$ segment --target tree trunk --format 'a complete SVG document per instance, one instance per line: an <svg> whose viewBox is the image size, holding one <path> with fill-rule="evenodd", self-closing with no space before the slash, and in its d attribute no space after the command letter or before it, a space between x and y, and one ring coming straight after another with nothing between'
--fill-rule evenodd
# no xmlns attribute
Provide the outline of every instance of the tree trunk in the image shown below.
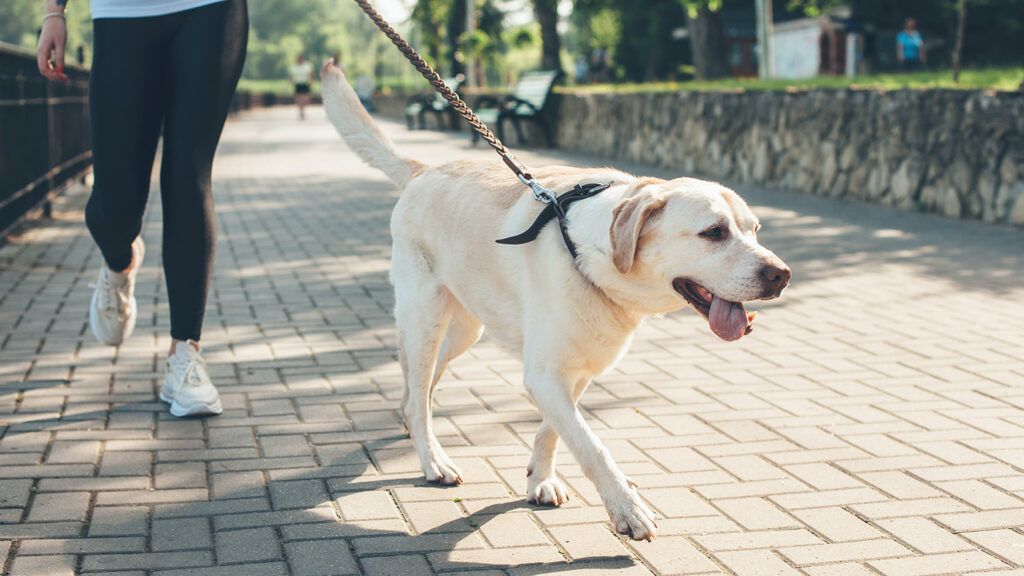
<svg viewBox="0 0 1024 576"><path fill-rule="evenodd" d="M465 67L464 63L459 56L459 42L466 28L466 14L465 3L461 0L456 0L452 5L446 27L447 31L446 40L448 44L448 50L450 70L451 77L465 72Z"/></svg>
<svg viewBox="0 0 1024 576"><path fill-rule="evenodd" d="M696 18L689 18L688 25L696 77L700 80L707 80L726 77L729 73L726 56L724 29L720 15L710 10L705 2L698 7Z"/></svg>
<svg viewBox="0 0 1024 576"><path fill-rule="evenodd" d="M961 62L966 16L966 0L959 0L958 5L958 20L956 37L952 57L952 65L953 73L952 78L954 83L959 83L959 79L961 70Z"/></svg>
<svg viewBox="0 0 1024 576"><path fill-rule="evenodd" d="M557 7L557 0L534 0L535 14L541 29L542 51L541 68L547 70L556 70L561 72L560 53L560 40L557 29L558 18Z"/></svg>

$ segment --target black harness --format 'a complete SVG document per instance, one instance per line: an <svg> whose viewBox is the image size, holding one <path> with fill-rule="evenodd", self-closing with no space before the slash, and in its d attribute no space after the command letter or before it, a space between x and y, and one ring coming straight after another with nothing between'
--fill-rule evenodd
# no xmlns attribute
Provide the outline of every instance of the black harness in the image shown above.
<svg viewBox="0 0 1024 576"><path fill-rule="evenodd" d="M578 184L571 190L557 197L546 205L529 228L520 234L505 238L496 240L499 244L517 245L527 243L536 239L545 225L552 220L557 219L562 238L574 261L578 255L576 248L569 236L567 226L567 212L570 205L578 201L592 197L608 189L612 183L602 184L590 183L582 185Z"/></svg>

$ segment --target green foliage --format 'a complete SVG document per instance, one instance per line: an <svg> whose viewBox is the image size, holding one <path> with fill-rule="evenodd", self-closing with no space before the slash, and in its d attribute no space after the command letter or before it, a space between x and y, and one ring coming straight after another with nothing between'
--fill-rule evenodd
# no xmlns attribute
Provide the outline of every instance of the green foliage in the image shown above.
<svg viewBox="0 0 1024 576"><path fill-rule="evenodd" d="M689 18L696 18L699 10L702 8L712 12L717 12L723 7L723 0L679 0L686 10L686 11Z"/></svg>
<svg viewBox="0 0 1024 576"><path fill-rule="evenodd" d="M36 47L38 34L44 13L44 5L42 0L0 0L0 41L34 50ZM75 63L78 47L84 47L84 53L87 65L91 60L92 31L89 0L73 0L67 5L66 16L68 36L67 47L67 60Z"/></svg>
<svg viewBox="0 0 1024 576"><path fill-rule="evenodd" d="M786 5L786 9L791 12L801 12L809 16L818 16L827 13L828 11L848 3L846 0L787 0Z"/></svg>
<svg viewBox="0 0 1024 576"><path fill-rule="evenodd" d="M452 0L417 0L413 7L410 18L411 22L415 27L419 42L426 47L426 55L429 63L434 66L438 66L442 61L446 36L446 27L452 7Z"/></svg>

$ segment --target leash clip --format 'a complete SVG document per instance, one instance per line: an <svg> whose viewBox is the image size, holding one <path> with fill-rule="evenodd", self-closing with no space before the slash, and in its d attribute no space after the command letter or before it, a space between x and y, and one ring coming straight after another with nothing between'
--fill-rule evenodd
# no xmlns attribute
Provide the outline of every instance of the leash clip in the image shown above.
<svg viewBox="0 0 1024 576"><path fill-rule="evenodd" d="M531 178L527 179L523 174L517 174L517 176L523 184L530 188L536 200L546 204L551 204L555 202L556 198L553 192L543 187L536 179Z"/></svg>

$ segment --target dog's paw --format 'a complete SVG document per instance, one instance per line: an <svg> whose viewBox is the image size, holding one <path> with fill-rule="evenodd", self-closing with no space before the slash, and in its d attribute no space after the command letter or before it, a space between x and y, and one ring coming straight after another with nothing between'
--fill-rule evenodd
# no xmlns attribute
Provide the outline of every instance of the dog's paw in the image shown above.
<svg viewBox="0 0 1024 576"><path fill-rule="evenodd" d="M456 465L446 458L440 458L430 462L425 466L424 473L428 482L438 484L445 486L457 486L463 483L462 473Z"/></svg>
<svg viewBox="0 0 1024 576"><path fill-rule="evenodd" d="M639 497L634 494L616 503L609 503L608 510L612 524L617 533L625 535L634 540L643 540L652 541L656 536L655 514L641 501Z"/></svg>
<svg viewBox="0 0 1024 576"><path fill-rule="evenodd" d="M527 501L533 504L558 507L569 501L568 491L562 481L554 476L536 481L531 477L528 482L527 495Z"/></svg>

